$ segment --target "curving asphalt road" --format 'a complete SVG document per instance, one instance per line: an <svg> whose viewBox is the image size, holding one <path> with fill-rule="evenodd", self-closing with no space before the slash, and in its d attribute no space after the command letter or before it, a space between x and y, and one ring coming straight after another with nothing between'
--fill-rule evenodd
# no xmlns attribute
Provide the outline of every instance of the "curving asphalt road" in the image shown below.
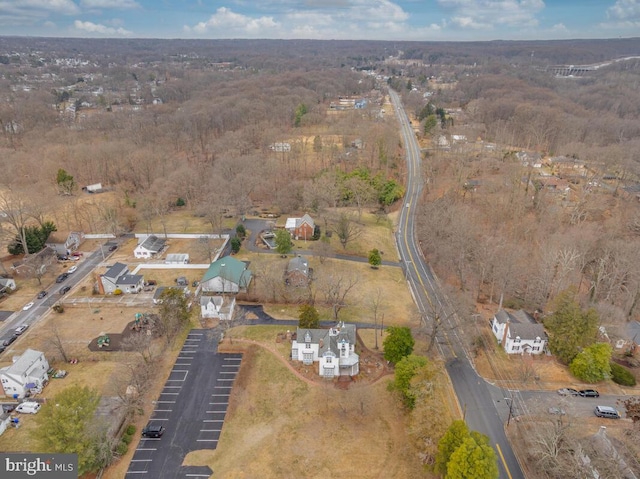
<svg viewBox="0 0 640 479"><path fill-rule="evenodd" d="M430 320L437 314L442 318L443 324L437 338L437 345L444 360L465 419L470 428L487 435L495 449L497 454L501 478L520 479L525 477L505 434L504 427L504 403L512 404L513 400L510 395L506 396L502 391L487 384L475 371L467 355L464 344L459 335L463 334L457 317L439 286L436 278L422 256L414 225L416 208L424 185L420 163L421 159L420 150L410 123L397 93L389 89L390 98L401 126L401 132L405 145L408 170L406 194L396 233L396 239L404 271L415 301L422 315ZM507 410L513 412L511 405ZM509 398L506 402L503 397Z"/></svg>

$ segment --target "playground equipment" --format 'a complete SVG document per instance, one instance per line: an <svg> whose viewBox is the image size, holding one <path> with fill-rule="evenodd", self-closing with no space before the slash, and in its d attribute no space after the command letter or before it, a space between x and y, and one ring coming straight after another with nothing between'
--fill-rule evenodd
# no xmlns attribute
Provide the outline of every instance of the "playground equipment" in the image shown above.
<svg viewBox="0 0 640 479"><path fill-rule="evenodd" d="M110 343L110 339L108 335L105 333L101 333L97 340L97 344L98 348L109 347Z"/></svg>

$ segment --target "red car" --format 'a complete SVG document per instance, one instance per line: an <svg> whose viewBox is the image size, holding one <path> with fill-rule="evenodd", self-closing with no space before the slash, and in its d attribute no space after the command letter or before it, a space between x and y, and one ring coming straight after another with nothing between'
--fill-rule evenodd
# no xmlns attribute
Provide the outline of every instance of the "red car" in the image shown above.
<svg viewBox="0 0 640 479"><path fill-rule="evenodd" d="M72 253L72 256L76 257L80 257L84 255L83 254L82 252L77 252L77 251Z"/></svg>

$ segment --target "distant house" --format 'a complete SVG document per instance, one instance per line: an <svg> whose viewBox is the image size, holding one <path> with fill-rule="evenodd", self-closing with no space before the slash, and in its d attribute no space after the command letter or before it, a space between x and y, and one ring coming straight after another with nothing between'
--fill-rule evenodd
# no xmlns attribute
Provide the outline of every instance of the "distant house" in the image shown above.
<svg viewBox="0 0 640 479"><path fill-rule="evenodd" d="M299 287L308 285L311 278L312 270L309 268L308 261L303 257L299 255L290 260L287 265L284 276L285 285Z"/></svg>
<svg viewBox="0 0 640 479"><path fill-rule="evenodd" d="M126 265L118 262L112 266L103 274L99 278L98 286L100 294L113 294L117 289L124 293L138 293L143 289L144 283L144 277L141 275L132 275Z"/></svg>
<svg viewBox="0 0 640 479"><path fill-rule="evenodd" d="M328 329L297 329L296 338L292 342L291 358L309 366L318 361L319 373L321 377L329 378L341 376L356 376L359 372L359 356L355 353L356 335L356 325L341 322L336 327Z"/></svg>
<svg viewBox="0 0 640 479"><path fill-rule="evenodd" d="M293 238L297 240L301 239L308 240L312 239L315 227L314 221L307 213L300 218L287 218L285 228L289 231Z"/></svg>
<svg viewBox="0 0 640 479"><path fill-rule="evenodd" d="M238 260L230 256L226 256L212 263L204 275L200 284L201 291L207 293L236 293L247 290L252 278L252 273L248 268L246 263Z"/></svg>
<svg viewBox="0 0 640 479"><path fill-rule="evenodd" d="M0 277L0 293L4 293L9 291L13 291L17 288L16 283L14 279L12 278L8 278Z"/></svg>
<svg viewBox="0 0 640 479"><path fill-rule="evenodd" d="M166 240L158 237L154 235L148 235L134 250L134 256L137 258L149 258L153 257L157 255L164 250L166 244Z"/></svg>
<svg viewBox="0 0 640 479"><path fill-rule="evenodd" d="M232 319L236 303L236 300L234 296L223 296L218 295L214 296L201 296L200 300L201 312L202 318L208 318L228 321Z"/></svg>
<svg viewBox="0 0 640 479"><path fill-rule="evenodd" d="M499 343L508 354L542 354L546 347L548 339L543 326L535 322L534 318L522 310L512 313L500 309L495 315L491 324L492 331Z"/></svg>
<svg viewBox="0 0 640 479"><path fill-rule="evenodd" d="M167 254L167 255L165 259L165 264L188 264L190 260L190 257L188 253L183 253L185 254Z"/></svg>
<svg viewBox="0 0 640 479"><path fill-rule="evenodd" d="M270 150L278 152L290 152L291 150L291 144L286 142L276 142L269 146Z"/></svg>
<svg viewBox="0 0 640 479"><path fill-rule="evenodd" d="M63 232L55 231L50 234L45 243L50 248L54 250L59 255L67 255L77 250L84 240L84 233L80 232Z"/></svg>
<svg viewBox="0 0 640 479"><path fill-rule="evenodd" d="M40 392L48 380L48 375L49 363L42 352L30 349L27 349L20 357L15 358L12 365L0 369L0 380L6 396L14 398L23 398L30 391Z"/></svg>

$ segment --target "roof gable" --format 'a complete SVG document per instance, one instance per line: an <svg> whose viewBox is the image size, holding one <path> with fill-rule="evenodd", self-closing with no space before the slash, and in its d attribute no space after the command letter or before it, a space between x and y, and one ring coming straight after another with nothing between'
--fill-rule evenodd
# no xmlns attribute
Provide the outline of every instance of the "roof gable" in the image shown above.
<svg viewBox="0 0 640 479"><path fill-rule="evenodd" d="M247 264L230 256L226 256L212 263L204 275L202 281L205 282L215 278L220 277L228 281L230 281L242 287L247 286L251 277L251 272L247 268Z"/></svg>
<svg viewBox="0 0 640 479"><path fill-rule="evenodd" d="M160 251L165 247L166 240L162 238L158 238L158 237L154 235L150 235L138 246L141 248L143 248L149 251L156 252L156 253Z"/></svg>
<svg viewBox="0 0 640 479"><path fill-rule="evenodd" d="M129 273L127 265L117 262L107 270L104 274L105 277L110 278L116 279L121 276Z"/></svg>
<svg viewBox="0 0 640 479"><path fill-rule="evenodd" d="M28 371L31 367L39 358L43 356L42 352L30 349L27 349L15 362L4 370L5 374L21 375Z"/></svg>

